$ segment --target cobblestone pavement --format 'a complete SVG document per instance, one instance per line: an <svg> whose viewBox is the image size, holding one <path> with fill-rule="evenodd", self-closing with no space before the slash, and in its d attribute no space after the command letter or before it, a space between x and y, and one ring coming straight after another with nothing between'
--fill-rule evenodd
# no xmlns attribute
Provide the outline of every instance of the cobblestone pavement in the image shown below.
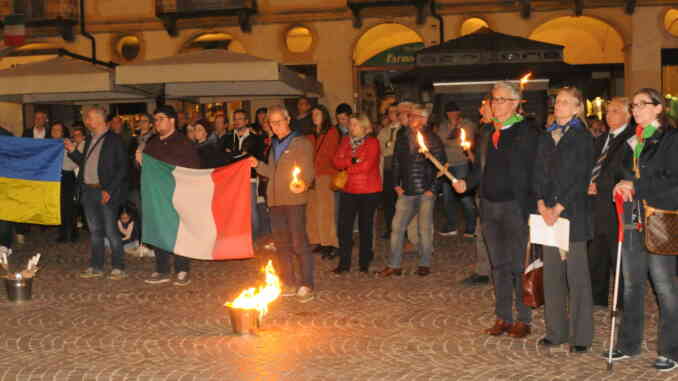
<svg viewBox="0 0 678 381"><path fill-rule="evenodd" d="M401 380L678 380L678 371L659 373L650 367L655 355L657 310L648 294L647 341L642 355L616 364L611 374L598 354L607 348L609 332L608 311L595 309L596 337L590 354L570 354L566 346L549 349L538 347L537 341L544 333L543 310L536 311L532 335L523 340L485 336L481 331L494 323L492 287L488 286L463 287L459 282L469 274L473 253L473 243L460 237L437 238L433 273L425 279L413 274L386 280L354 272L339 277L329 272L336 263L317 259L317 298L305 305L286 297L273 303L258 335L234 336L224 304L242 289L262 281L260 270L270 253L260 250L254 260L193 263L192 282L188 287L143 284L142 279L152 271L152 260L128 257L129 278L121 281L78 279L78 272L87 265L88 240L73 244L52 244L52 232L34 232L11 261L22 262L30 253L43 252L43 266L33 286L33 300L22 304L10 303L0 290L0 380ZM382 269L385 241L380 240L372 270ZM404 267L410 270L416 266L415 255L406 255Z"/></svg>

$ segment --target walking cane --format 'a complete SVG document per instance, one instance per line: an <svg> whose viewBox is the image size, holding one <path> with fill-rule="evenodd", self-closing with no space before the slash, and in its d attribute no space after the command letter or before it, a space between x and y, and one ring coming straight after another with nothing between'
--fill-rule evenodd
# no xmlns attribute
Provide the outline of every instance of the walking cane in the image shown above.
<svg viewBox="0 0 678 381"><path fill-rule="evenodd" d="M608 371L611 371L613 366L612 356L615 333L614 335L617 313L617 304L619 289L619 284L621 264L621 256L624 237L624 209L623 205L624 201L621 193L616 193L614 197L617 214L618 226L618 245L616 263L616 267L614 284L613 301L611 315L611 328L609 344L608 365Z"/></svg>

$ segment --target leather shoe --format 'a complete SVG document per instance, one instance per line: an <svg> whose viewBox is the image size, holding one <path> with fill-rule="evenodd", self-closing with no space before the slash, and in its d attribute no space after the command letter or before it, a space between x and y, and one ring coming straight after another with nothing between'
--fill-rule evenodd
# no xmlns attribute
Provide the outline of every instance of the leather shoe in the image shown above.
<svg viewBox="0 0 678 381"><path fill-rule="evenodd" d="M514 324L498 319L497 319L494 325L490 328L485 330L485 334L486 333L493 336L499 336L505 333L510 331L513 325Z"/></svg>
<svg viewBox="0 0 678 381"><path fill-rule="evenodd" d="M488 284L489 282L489 277L487 276L479 275L475 273L470 276L462 281L463 284L469 285Z"/></svg>
<svg viewBox="0 0 678 381"><path fill-rule="evenodd" d="M323 252L324 247L320 245L316 245L313 249L312 252L315 253L319 253Z"/></svg>
<svg viewBox="0 0 678 381"><path fill-rule="evenodd" d="M331 271L335 274L340 274L349 272L349 270L345 268L339 267L338 267Z"/></svg>
<svg viewBox="0 0 678 381"><path fill-rule="evenodd" d="M518 322L514 324L513 324L512 328L508 331L508 336L516 338L524 338L530 334L531 332L531 326L523 322Z"/></svg>
<svg viewBox="0 0 678 381"><path fill-rule="evenodd" d="M429 275L431 271L430 272L430 267L420 266L419 266L416 271L417 275L422 276L422 277L425 276Z"/></svg>
<svg viewBox="0 0 678 381"><path fill-rule="evenodd" d="M538 345L548 347L557 346L560 344L557 344L544 337L538 341Z"/></svg>
<svg viewBox="0 0 678 381"><path fill-rule="evenodd" d="M400 269L396 269L388 267L385 268L385 269L378 273L380 276L384 277L388 277L394 275L399 276L402 274L402 270Z"/></svg>
<svg viewBox="0 0 678 381"><path fill-rule="evenodd" d="M587 346L583 346L573 345L574 346L570 346L570 352L573 353L584 353L588 352L588 348Z"/></svg>

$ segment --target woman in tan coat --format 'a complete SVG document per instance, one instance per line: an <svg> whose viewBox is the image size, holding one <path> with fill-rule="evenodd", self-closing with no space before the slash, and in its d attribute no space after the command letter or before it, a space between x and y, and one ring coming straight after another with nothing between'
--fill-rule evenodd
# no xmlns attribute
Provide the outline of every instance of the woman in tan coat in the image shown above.
<svg viewBox="0 0 678 381"><path fill-rule="evenodd" d="M310 243L317 245L314 252L321 252L324 258L332 257L333 251L339 246L337 236L335 220L335 200L333 191L330 186L334 175L338 172L333 163L333 159L338 148L340 140L340 134L337 128L332 126L329 112L325 106L317 105L312 110L312 119L314 126L314 135L307 135L314 144L314 163L316 176L314 185L309 192L309 201L307 205L307 231Z"/></svg>

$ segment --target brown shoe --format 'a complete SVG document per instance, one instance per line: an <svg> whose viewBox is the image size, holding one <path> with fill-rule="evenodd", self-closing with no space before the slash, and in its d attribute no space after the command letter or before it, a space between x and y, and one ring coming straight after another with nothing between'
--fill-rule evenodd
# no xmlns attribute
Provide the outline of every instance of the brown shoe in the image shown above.
<svg viewBox="0 0 678 381"><path fill-rule="evenodd" d="M402 274L402 270L388 267L385 268L385 269L377 273L381 276L384 277L388 277L394 275L399 276Z"/></svg>
<svg viewBox="0 0 678 381"><path fill-rule="evenodd" d="M516 338L524 338L530 334L531 332L531 326L523 322L518 322L514 324L513 324L512 328L508 331L508 336Z"/></svg>
<svg viewBox="0 0 678 381"><path fill-rule="evenodd" d="M493 327L490 328L485 330L485 334L486 333L493 336L499 336L511 330L513 325L512 323L509 323L499 319L497 319Z"/></svg>
<svg viewBox="0 0 678 381"><path fill-rule="evenodd" d="M430 272L430 267L419 266L416 271L417 275L422 276L422 277L425 276L429 275L431 271Z"/></svg>

